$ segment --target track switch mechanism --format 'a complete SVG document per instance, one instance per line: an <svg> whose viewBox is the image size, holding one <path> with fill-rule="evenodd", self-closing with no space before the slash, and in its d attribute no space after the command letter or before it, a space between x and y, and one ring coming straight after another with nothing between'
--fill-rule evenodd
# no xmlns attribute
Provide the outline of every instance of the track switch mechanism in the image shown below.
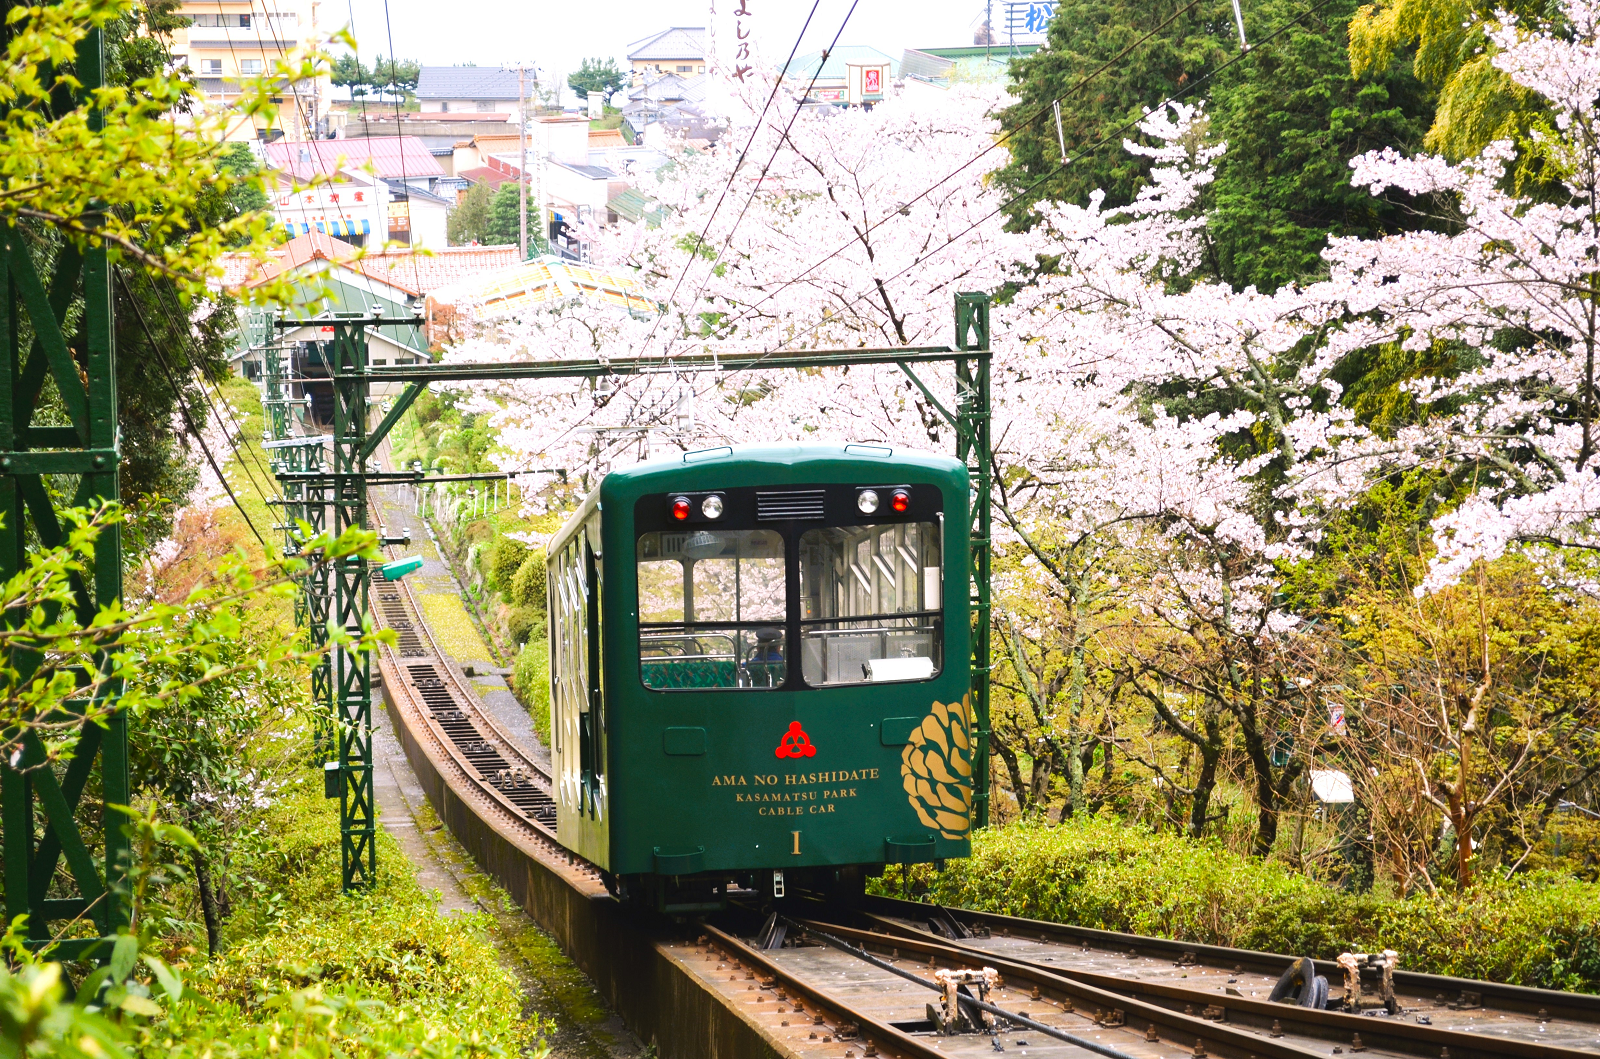
<svg viewBox="0 0 1600 1059"><path fill-rule="evenodd" d="M934 976L941 990L940 1003L926 1005L927 1018L939 1035L952 1035L962 1033L995 1032L995 1016L973 1005L962 1003L962 997L973 998L986 1003L990 993L1000 982L1000 974L990 967L979 970L938 970Z"/></svg>

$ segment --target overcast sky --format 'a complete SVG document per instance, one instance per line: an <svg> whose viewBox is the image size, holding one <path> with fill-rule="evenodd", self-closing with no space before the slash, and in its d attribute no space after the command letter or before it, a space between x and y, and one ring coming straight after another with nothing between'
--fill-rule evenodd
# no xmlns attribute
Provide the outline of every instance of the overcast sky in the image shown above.
<svg viewBox="0 0 1600 1059"><path fill-rule="evenodd" d="M387 0L387 26L384 0L330 0L321 4L320 21L328 32L351 20L364 60L390 52L387 33L392 28L394 52L401 58L415 58L428 65L475 64L488 67L527 59L562 79L586 56L615 57L622 66L629 44L671 26L706 26L710 4L651 0L549 3L533 0ZM969 45L983 18L984 0L859 0L839 43L872 45L897 58L906 47L945 47ZM742 20L764 59L776 66L790 51L810 9L810 0L744 0L750 15ZM824 48L838 32L851 0L821 0L800 45L799 54ZM716 0L719 38L731 24L739 0Z"/></svg>

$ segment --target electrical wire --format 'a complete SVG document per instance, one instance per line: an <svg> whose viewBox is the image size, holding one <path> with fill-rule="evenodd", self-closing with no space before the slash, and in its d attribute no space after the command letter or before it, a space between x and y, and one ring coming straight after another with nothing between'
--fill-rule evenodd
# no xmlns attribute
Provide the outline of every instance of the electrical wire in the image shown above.
<svg viewBox="0 0 1600 1059"><path fill-rule="evenodd" d="M407 188L407 236L414 276L414 286L421 297L420 269L416 259L416 251L413 241L416 235L415 222L415 212L412 208L411 199L412 191L406 170L405 143L401 113L401 100L397 94L395 105L397 142L400 158L402 184ZM397 79L398 69L392 34L392 24L390 19L389 0L384 0L385 23L390 52L391 78L391 89ZM526 114L519 114L519 118L525 122ZM354 30L352 21L352 35Z"/></svg>
<svg viewBox="0 0 1600 1059"><path fill-rule="evenodd" d="M1082 78L1059 96L1044 104L1014 128L1005 131L982 150L911 199L869 225L857 235L745 309L741 315L727 322L731 324L739 322L786 288L797 283L823 264L856 243L863 241L876 229L898 217L907 216L909 207L916 204L991 152L1007 142L1017 133L1053 111L1054 107L1074 95L1102 73L1130 54L1199 4L1202 0L1191 0L1165 21L1151 30Z"/></svg>
<svg viewBox="0 0 1600 1059"><path fill-rule="evenodd" d="M766 175L785 143L789 142L789 134L796 119L804 108L805 100L809 98L831 53L836 46L860 0L852 0L852 3L828 47L822 51L812 78L791 113L782 133L774 145L772 153L753 183L744 205L722 244L715 259L702 280L691 303L697 302L731 242L736 231L746 214L755 197L759 192ZM695 260L693 255L685 263L684 269L668 300L669 305L675 297L689 266ZM663 314L658 314L655 322L641 347L641 355L647 346ZM774 95L781 84L782 73L774 84ZM751 133L752 141L760 126L759 119ZM736 168L729 176L729 187L737 172ZM708 217L706 227L708 231L711 221ZM797 38L795 48L797 51L799 39ZM698 243L694 252L698 254Z"/></svg>
<svg viewBox="0 0 1600 1059"><path fill-rule="evenodd" d="M774 83L760 114L752 126L746 141L729 173L728 178L709 215L695 244L696 252L704 242L710 227L714 221L727 194L731 189L739 170L742 166L765 117L777 95L782 85L782 72L778 77L774 79ZM783 68L783 72L787 71L794 59L800 44L820 4L820 0L814 0L812 7L793 45ZM685 262L684 266L672 291L667 300L669 304L674 300L694 260L694 255L692 254ZM652 328L650 335L646 335L645 343L646 347L655 328ZM822 62L826 62L827 52L823 52ZM757 178L756 187L760 186L760 178ZM736 229L739 224L736 220L734 227ZM835 44L839 37L836 33ZM820 62L818 68L820 74L821 64ZM839 30L842 34L843 24ZM729 236L731 240L732 231ZM719 250L719 261L721 255Z"/></svg>
<svg viewBox="0 0 1600 1059"><path fill-rule="evenodd" d="M152 287L157 305L162 311L172 334L182 335L189 344L188 360L194 373L198 375L200 358L195 355L193 336L181 324L181 309L174 315L174 310L162 298L163 287ZM230 425L217 406L226 407L231 414L234 410L219 398L214 404L206 387L208 381L203 378L197 379L202 398L206 401L209 413L226 426ZM256 478L244 456L233 441L233 434L229 432L227 436L234 453L264 501L268 499L268 490ZM247 445L246 450L265 479L270 480L274 477L257 451ZM235 413L232 417L232 429L241 437L245 436L243 427ZM176 298L172 292L167 291L168 298Z"/></svg>
<svg viewBox="0 0 1600 1059"><path fill-rule="evenodd" d="M949 239L936 246L881 282L884 287L954 245L981 225L1025 198L1047 181L1145 119L1141 116L1125 123L1105 135L1099 140L1048 170L1035 181ZM1151 113L1181 100L1226 70L1259 53L1261 49L1286 33L1295 26L1330 4L1333 0L1319 0L1315 4L1251 46L1188 85L1159 104ZM758 370L761 361L790 347L810 331L801 331L794 337L763 353L756 363L740 371ZM842 311L877 293L875 289L855 295L834 312ZM821 264L840 253L836 251L817 263Z"/></svg>
<svg viewBox="0 0 1600 1059"><path fill-rule="evenodd" d="M119 273L118 277L160 367L173 389L180 413L190 434L199 446L208 463L249 528L265 551L270 551L265 539L234 491L205 440L203 434L196 426L176 378L150 328L142 308L133 296L125 277Z"/></svg>

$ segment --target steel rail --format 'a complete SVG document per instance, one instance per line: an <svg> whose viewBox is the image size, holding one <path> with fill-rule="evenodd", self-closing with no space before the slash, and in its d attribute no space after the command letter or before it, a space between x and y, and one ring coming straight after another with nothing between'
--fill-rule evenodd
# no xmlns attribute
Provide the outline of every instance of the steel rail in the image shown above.
<svg viewBox="0 0 1600 1059"><path fill-rule="evenodd" d="M1359 1037L1362 1045L1433 1059L1445 1048L1457 1059L1473 1056L1514 1056L1520 1059L1593 1059L1596 1052L1401 1021L1397 1018L1375 1017L1309 1008L1198 989L1043 963L1022 957L1000 955L994 951L956 939L948 939L881 917L867 916L890 935L963 953L968 960L997 961L1075 982L1127 998L1130 1002L1172 1009L1182 1006L1191 1010L1209 1008L1225 1012L1227 1018L1263 1031L1349 1045Z"/></svg>
<svg viewBox="0 0 1600 1059"><path fill-rule="evenodd" d="M1254 1055L1266 1059L1305 1059L1326 1054L1282 1039L1266 1038L1223 1022L1175 1011L1063 977L1054 971L988 952L975 952L944 941L878 933L810 921L799 921L800 929L809 933L831 933L862 948L914 953L946 962L951 967L989 966L1000 972L1010 986L1022 981L1039 989L1040 999L1056 1005L1065 1014L1080 1014L1093 1008L1097 1026L1109 1015L1116 1023L1105 1028L1143 1029L1148 1042L1153 1031L1158 1039L1189 1047L1202 1046L1204 1055L1220 1049L1222 1054ZM1011 1018L1011 1013L999 1012L1000 1017Z"/></svg>
<svg viewBox="0 0 1600 1059"><path fill-rule="evenodd" d="M738 953L739 961L764 973L775 981L781 981L792 994L804 996L811 1007L832 1012L837 1030L852 1025L866 1048L889 1048L908 1059L948 1059L946 1053L900 1029L860 1011L801 976L797 975L738 937L703 921L699 926L711 941L728 953Z"/></svg>
<svg viewBox="0 0 1600 1059"><path fill-rule="evenodd" d="M1180 959L1186 954L1220 969L1240 966L1258 973L1278 975L1294 956L1117 932L878 896L868 896L862 906L885 916L927 921L930 916L947 915L969 923L982 924L997 934L1003 931L1080 945L1088 944L1125 953L1133 949L1142 955ZM1600 996L1439 975L1397 969L1392 973L1396 991L1417 997L1456 996L1464 992L1481 994L1485 1007L1532 1016L1542 1012L1551 1019L1569 1019L1600 1028ZM1316 972L1328 977L1332 984L1342 980L1345 972L1335 961L1315 959Z"/></svg>

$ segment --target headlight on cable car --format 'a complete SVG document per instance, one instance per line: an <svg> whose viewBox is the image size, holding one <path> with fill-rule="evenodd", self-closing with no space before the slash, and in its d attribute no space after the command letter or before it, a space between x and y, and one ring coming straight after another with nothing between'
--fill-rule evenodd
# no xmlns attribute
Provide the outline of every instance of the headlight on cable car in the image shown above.
<svg viewBox="0 0 1600 1059"><path fill-rule="evenodd" d="M897 513L903 513L908 510L910 498L908 489L896 489L892 494L890 507Z"/></svg>
<svg viewBox="0 0 1600 1059"><path fill-rule="evenodd" d="M876 491L871 489L864 489L858 493L857 504L859 511L864 514L873 514L879 507L879 497Z"/></svg>
<svg viewBox="0 0 1600 1059"><path fill-rule="evenodd" d="M689 518L692 508L692 504L688 497L682 496L673 497L671 508L671 513L676 520L683 521Z"/></svg>
<svg viewBox="0 0 1600 1059"><path fill-rule="evenodd" d="M701 507L702 514L709 519L718 519L723 512L724 508L722 499L714 494L706 497L703 501Z"/></svg>

